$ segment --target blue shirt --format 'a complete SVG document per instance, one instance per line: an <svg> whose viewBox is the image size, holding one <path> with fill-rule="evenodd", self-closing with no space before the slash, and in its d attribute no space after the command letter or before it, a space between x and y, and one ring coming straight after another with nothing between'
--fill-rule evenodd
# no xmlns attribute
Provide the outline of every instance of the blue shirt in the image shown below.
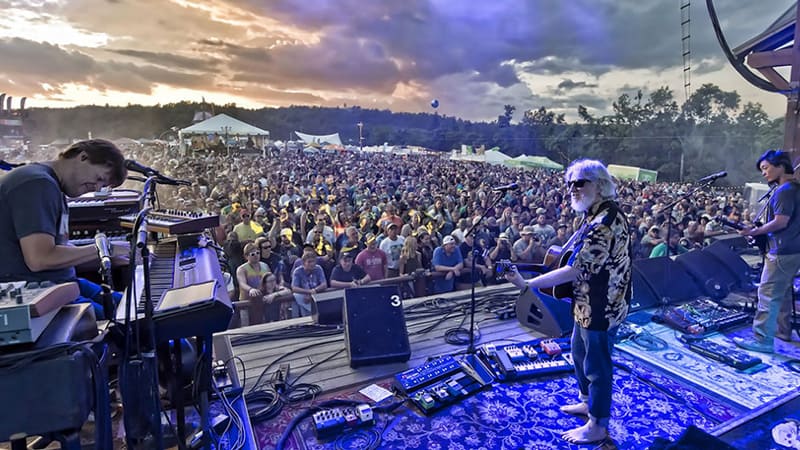
<svg viewBox="0 0 800 450"><path fill-rule="evenodd" d="M432 266L434 267L438 265L445 266L455 266L464 262L461 253L458 249L454 249L453 253L449 255L446 253L443 247L437 247L434 251L432 261ZM438 276L433 278L433 289L434 293L439 293L454 291L455 276L449 279L443 276Z"/></svg>

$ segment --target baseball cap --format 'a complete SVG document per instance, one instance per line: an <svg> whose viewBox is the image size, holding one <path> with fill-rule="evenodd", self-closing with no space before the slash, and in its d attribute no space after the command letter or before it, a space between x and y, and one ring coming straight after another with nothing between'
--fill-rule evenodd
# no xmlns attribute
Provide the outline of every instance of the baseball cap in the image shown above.
<svg viewBox="0 0 800 450"><path fill-rule="evenodd" d="M372 243L373 242L375 242L376 238L375 234L370 232L365 235L365 243L368 245Z"/></svg>
<svg viewBox="0 0 800 450"><path fill-rule="evenodd" d="M526 226L524 226L520 233L520 234L524 235L528 234L532 234L534 233L534 229L532 226L528 225Z"/></svg>
<svg viewBox="0 0 800 450"><path fill-rule="evenodd" d="M504 240L508 240L509 238L508 234L504 232L501 232L499 235L499 239Z"/></svg>
<svg viewBox="0 0 800 450"><path fill-rule="evenodd" d="M453 244L455 243L455 239L452 236L448 235L444 237L442 242L444 246L445 245L449 244Z"/></svg>
<svg viewBox="0 0 800 450"><path fill-rule="evenodd" d="M292 230L289 228L283 228L280 233L281 236L285 236L289 238L291 238L293 234Z"/></svg>
<svg viewBox="0 0 800 450"><path fill-rule="evenodd" d="M346 259L351 259L355 257L356 256L356 252L351 250L347 251L345 251L340 254L340 258L343 259L348 258Z"/></svg>

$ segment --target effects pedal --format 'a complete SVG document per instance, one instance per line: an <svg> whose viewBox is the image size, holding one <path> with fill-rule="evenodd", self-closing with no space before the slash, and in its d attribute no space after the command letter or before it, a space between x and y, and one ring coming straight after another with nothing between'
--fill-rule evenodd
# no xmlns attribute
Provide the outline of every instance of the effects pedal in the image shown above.
<svg viewBox="0 0 800 450"><path fill-rule="evenodd" d="M314 427L314 434L319 439L323 439L342 434L348 430L367 425L373 425L375 421L372 408L366 404L361 404L354 407L335 408L318 411L312 415L312 420Z"/></svg>

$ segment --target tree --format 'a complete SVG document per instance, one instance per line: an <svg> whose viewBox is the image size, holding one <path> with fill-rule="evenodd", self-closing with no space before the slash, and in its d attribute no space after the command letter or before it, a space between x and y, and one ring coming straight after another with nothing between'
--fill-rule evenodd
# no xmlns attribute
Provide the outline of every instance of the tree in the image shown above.
<svg viewBox="0 0 800 450"><path fill-rule="evenodd" d="M516 109L516 107L512 105L504 105L504 115L498 116L497 123L499 128L505 128L511 126L511 121L513 114Z"/></svg>

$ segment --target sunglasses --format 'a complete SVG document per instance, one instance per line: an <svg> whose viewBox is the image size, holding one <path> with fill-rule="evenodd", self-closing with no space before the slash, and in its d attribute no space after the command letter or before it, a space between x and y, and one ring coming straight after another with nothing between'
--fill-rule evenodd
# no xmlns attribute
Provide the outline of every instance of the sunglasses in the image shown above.
<svg viewBox="0 0 800 450"><path fill-rule="evenodd" d="M250 215L243 215L240 217L245 218L250 218Z"/></svg>
<svg viewBox="0 0 800 450"><path fill-rule="evenodd" d="M573 180L568 182L567 184L570 189L576 188L580 188L584 187L586 183L590 182L592 180L584 179L580 179L576 180Z"/></svg>
<svg viewBox="0 0 800 450"><path fill-rule="evenodd" d="M260 248L265 250L270 249L271 249L271 246L261 246Z"/></svg>
<svg viewBox="0 0 800 450"><path fill-rule="evenodd" d="M248 252L248 256L260 256L260 252L250 252L249 254Z"/></svg>

